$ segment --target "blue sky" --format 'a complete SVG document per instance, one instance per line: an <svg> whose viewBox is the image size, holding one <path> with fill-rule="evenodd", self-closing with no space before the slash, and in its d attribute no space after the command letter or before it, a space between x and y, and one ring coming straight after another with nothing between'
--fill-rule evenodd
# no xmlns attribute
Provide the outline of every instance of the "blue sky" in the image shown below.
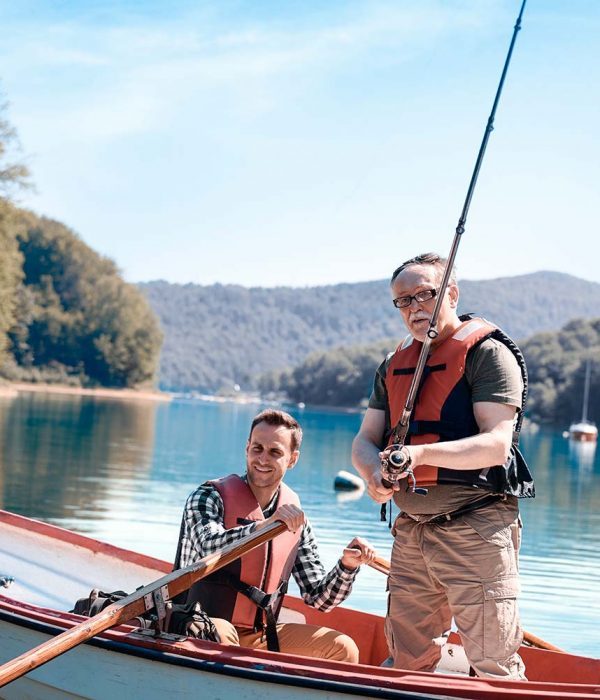
<svg viewBox="0 0 600 700"><path fill-rule="evenodd" d="M449 251L520 3L516 0L261 2L108 1L0 2L0 83L38 190L21 197L21 204L69 225L93 248L115 260L128 281L159 279L181 282L303 286L384 278L400 261L425 250ZM551 269L600 282L599 244L600 122L600 3L595 0L529 0L457 262L460 279L482 279Z"/></svg>

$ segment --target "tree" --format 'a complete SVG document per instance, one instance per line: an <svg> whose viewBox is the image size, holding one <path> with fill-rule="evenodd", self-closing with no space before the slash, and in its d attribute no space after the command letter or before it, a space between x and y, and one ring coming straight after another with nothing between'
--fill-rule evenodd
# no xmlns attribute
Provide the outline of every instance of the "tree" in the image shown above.
<svg viewBox="0 0 600 700"><path fill-rule="evenodd" d="M162 339L157 320L144 296L137 288L123 282L113 261L99 255L63 224L21 210L18 215L20 226L19 245L23 260L23 281L18 294L18 319L10 334L12 354L18 366L29 371L32 378L42 372L44 378L62 381L69 379L88 384L121 387L131 387L154 382Z"/></svg>
<svg viewBox="0 0 600 700"><path fill-rule="evenodd" d="M15 192L30 186L30 174L26 165L19 160L21 148L16 130L11 125L6 116L8 105L7 101L3 99L0 91L0 199L10 200Z"/></svg>
<svg viewBox="0 0 600 700"><path fill-rule="evenodd" d="M7 333L15 322L15 312L17 304L17 292L22 276L22 258L17 244L14 216L14 209L10 202L11 194L29 185L29 172L26 166L16 159L20 148L16 132L5 116L8 106L0 94L0 249L2 253L0 257L0 362L4 361L8 342Z"/></svg>

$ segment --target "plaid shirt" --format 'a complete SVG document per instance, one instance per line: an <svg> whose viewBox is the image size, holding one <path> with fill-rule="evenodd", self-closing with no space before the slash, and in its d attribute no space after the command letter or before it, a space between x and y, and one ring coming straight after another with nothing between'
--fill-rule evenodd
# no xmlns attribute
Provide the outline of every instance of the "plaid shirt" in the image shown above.
<svg viewBox="0 0 600 700"><path fill-rule="evenodd" d="M215 552L253 532L256 526L254 523L228 529L224 529L224 505L220 494L211 484L205 483L189 495L184 508L181 535L179 567L186 567L201 558ZM327 575L320 560L316 541L310 524L307 519L302 530L297 554L292 573L299 587L303 599L307 604L323 611L329 610L344 601L350 593L358 568L354 570L345 569L340 560ZM263 512L265 519L275 513L278 496L277 492L272 500Z"/></svg>

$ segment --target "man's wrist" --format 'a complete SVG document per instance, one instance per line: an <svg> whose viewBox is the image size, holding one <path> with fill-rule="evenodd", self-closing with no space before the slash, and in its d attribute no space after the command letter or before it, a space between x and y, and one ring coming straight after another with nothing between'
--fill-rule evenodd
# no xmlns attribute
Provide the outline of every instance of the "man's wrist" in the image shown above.
<svg viewBox="0 0 600 700"><path fill-rule="evenodd" d="M341 557L338 561L338 566L342 573L352 575L352 576L357 572L360 567L361 566L358 566L353 568L348 566L343 563L342 559Z"/></svg>
<svg viewBox="0 0 600 700"><path fill-rule="evenodd" d="M422 463L422 457L423 447L415 445L405 445L403 448L409 456L409 466L415 467Z"/></svg>

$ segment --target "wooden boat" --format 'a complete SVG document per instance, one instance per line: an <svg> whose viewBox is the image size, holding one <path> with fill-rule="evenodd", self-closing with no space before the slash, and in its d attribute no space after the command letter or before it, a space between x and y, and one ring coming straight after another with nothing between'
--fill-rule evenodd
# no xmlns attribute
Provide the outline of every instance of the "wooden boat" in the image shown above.
<svg viewBox="0 0 600 700"><path fill-rule="evenodd" d="M352 635L360 647L360 664L353 665L222 645L199 640L150 636L127 624L113 628L1 688L0 697L9 700L27 698L92 698L116 700L135 698L254 698L327 699L344 698L447 698L521 700L530 698L581 699L600 698L600 660L552 651L524 647L520 650L526 664L529 682L471 678L460 674L462 650L458 637L452 634L445 658L455 663L454 669L435 674L404 671L380 666L387 656L382 617L340 607L326 615L306 606L298 598L287 596L286 609L305 615L307 622L331 626ZM125 550L46 524L0 510L0 663L4 663L85 619L67 612L78 598L88 595L92 588L132 591L157 579L170 570L170 563Z"/></svg>

